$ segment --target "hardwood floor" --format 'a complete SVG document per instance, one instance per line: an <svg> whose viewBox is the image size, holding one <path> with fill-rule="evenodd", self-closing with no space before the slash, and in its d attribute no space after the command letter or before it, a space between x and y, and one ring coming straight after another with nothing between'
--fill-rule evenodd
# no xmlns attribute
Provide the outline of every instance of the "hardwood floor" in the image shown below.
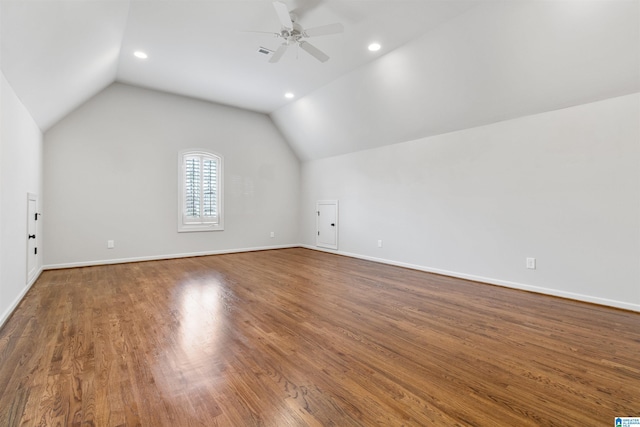
<svg viewBox="0 0 640 427"><path fill-rule="evenodd" d="M282 250L49 271L45 271L0 333L0 426L421 426L611 426L615 416L640 416L640 314L475 283L303 249Z"/></svg>

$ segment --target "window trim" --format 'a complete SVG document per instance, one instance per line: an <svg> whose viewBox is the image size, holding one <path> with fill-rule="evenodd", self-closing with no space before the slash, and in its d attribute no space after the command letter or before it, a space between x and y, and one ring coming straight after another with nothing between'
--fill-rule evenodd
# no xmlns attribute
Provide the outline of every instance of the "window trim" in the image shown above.
<svg viewBox="0 0 640 427"><path fill-rule="evenodd" d="M181 150L178 155L178 216L177 220L178 224L178 232L220 231L224 230L224 170L224 160L222 156L209 150L201 149L189 149L185 150ZM185 222L184 212L186 200L185 181L185 158L195 156L214 159L217 163L217 208L218 218L217 222Z"/></svg>

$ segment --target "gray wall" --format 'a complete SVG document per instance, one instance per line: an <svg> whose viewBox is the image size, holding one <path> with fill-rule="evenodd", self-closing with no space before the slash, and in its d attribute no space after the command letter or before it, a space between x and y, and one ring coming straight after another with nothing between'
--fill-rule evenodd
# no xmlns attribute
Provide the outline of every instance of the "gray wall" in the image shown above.
<svg viewBox="0 0 640 427"><path fill-rule="evenodd" d="M640 95L634 94L418 140L304 163L302 167L302 236L304 244L315 245L315 202L324 199L340 199L339 252L519 288L628 308L640 311ZM537 257L538 268L532 271L525 268L525 257ZM377 248L377 239L383 239L383 248Z"/></svg>
<svg viewBox="0 0 640 427"><path fill-rule="evenodd" d="M44 151L45 266L77 265L256 248L274 247L299 243L298 209L299 205L299 162L268 116L192 99L115 83L46 132ZM213 232L177 233L177 179L178 151L188 148L210 149L224 157L224 180L225 230ZM107 240L115 240L115 248L107 250ZM275 238L270 238L270 231L275 232Z"/></svg>
<svg viewBox="0 0 640 427"><path fill-rule="evenodd" d="M27 193L36 193L39 197L39 203L42 204L42 135L36 124L3 75L0 74L1 109L0 116L0 283L0 326L5 321L28 289L31 283L27 283ZM38 221L39 228L35 236L42 237L42 221ZM37 269L41 271L42 259L38 257Z"/></svg>

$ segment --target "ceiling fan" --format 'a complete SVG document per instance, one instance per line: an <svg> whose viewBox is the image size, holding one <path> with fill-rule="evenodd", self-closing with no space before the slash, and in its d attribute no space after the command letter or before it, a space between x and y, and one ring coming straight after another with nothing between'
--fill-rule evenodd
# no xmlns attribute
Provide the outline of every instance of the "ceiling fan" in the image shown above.
<svg viewBox="0 0 640 427"><path fill-rule="evenodd" d="M281 24L281 28L280 32L271 33L277 37L283 39L283 43L274 53L268 62L273 63L278 62L291 45L297 45L302 49L321 62L326 62L329 58L329 56L305 40L312 37L342 33L345 29L341 23L336 23L309 28L305 29L295 21L297 18L295 14L290 12L285 3L276 0L273 4L275 10Z"/></svg>

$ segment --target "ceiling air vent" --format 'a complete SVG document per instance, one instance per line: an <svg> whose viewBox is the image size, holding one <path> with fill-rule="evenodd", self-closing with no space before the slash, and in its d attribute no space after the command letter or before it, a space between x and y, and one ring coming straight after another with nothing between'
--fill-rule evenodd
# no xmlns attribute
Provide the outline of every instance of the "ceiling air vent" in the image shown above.
<svg viewBox="0 0 640 427"><path fill-rule="evenodd" d="M265 56L266 57L270 57L273 53L273 51L264 47L260 46L257 50L258 53Z"/></svg>

